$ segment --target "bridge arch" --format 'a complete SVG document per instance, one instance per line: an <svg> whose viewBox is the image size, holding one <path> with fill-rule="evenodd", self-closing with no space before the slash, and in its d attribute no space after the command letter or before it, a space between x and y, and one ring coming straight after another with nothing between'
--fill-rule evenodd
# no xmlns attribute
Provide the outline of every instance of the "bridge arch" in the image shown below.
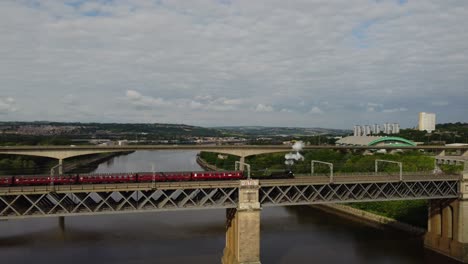
<svg viewBox="0 0 468 264"><path fill-rule="evenodd" d="M257 155L273 153L285 153L293 151L291 150L246 150L234 150L230 149L222 150L224 149L218 150L210 150L202 149L199 151L207 152L223 154L237 156L243 158Z"/></svg>
<svg viewBox="0 0 468 264"><path fill-rule="evenodd" d="M391 143L388 145L392 145L411 146L417 146L415 145L417 144L412 141L399 137L383 137L372 141L367 145L369 146L373 146L377 145L381 143Z"/></svg>
<svg viewBox="0 0 468 264"><path fill-rule="evenodd" d="M56 151L49 151L45 150L43 151L20 151L12 152L4 151L0 151L0 155L17 155L26 156L45 157L59 160L63 160L68 158L87 155L105 153L128 152L128 150L78 150Z"/></svg>

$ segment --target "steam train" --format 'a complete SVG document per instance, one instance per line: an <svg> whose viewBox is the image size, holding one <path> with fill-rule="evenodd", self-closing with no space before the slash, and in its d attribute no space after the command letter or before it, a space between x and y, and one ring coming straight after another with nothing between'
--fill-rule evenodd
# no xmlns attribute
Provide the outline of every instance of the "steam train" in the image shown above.
<svg viewBox="0 0 468 264"><path fill-rule="evenodd" d="M241 171L202 171L200 172L160 172L154 173L150 172L132 173L119 173L97 174L81 174L50 176L39 175L19 176L0 176L0 187L20 186L55 185L90 184L128 183L163 182L190 181L202 181L225 180L236 180L245 179L246 175ZM270 179L291 178L295 177L291 171L271 173L269 176L251 177L255 179Z"/></svg>

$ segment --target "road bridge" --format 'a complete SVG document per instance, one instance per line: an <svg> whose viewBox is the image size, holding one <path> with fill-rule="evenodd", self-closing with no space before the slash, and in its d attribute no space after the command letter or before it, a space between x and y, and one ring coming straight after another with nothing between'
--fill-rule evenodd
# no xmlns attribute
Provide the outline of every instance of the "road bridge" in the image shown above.
<svg viewBox="0 0 468 264"><path fill-rule="evenodd" d="M175 150L191 150L213 152L224 154L239 156L241 162L244 162L246 157L255 155L271 153L283 153L292 151L291 146L285 145L138 145L116 146L103 146L90 145L86 146L14 146L0 147L0 154L37 156L53 158L58 160L59 174L62 174L63 160L68 158L85 155L115 152L124 152L142 150L156 150L160 151ZM393 150L424 150L433 152L441 155L445 155L446 151L458 152L462 156L468 157L468 146L393 146L389 145L379 146L347 146L325 145L311 145L303 147L303 150L307 150L328 149L350 151L357 150L374 150L383 149L389 152Z"/></svg>
<svg viewBox="0 0 468 264"><path fill-rule="evenodd" d="M435 157L436 161L436 164L442 164L457 165L461 165L468 164L468 156L437 156Z"/></svg>
<svg viewBox="0 0 468 264"><path fill-rule="evenodd" d="M59 159L64 159L76 156L102 153L144 150L191 150L213 152L238 156L243 157L254 155L270 153L289 152L293 149L288 145L138 145L116 146L99 146L91 145L89 146L22 146L0 147L0 154L21 155L26 155L48 157ZM310 145L304 147L303 150L331 149L336 150L377 150L381 149L390 150L425 150L437 152L444 151L456 151L460 152L462 156L468 156L468 146L428 146L424 145L420 146L393 146L389 145L379 146L346 146L324 145Z"/></svg>

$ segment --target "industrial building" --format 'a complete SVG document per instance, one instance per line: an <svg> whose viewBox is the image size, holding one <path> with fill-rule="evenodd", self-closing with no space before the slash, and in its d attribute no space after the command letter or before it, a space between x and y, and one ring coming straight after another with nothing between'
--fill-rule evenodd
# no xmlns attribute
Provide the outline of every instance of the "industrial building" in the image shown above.
<svg viewBox="0 0 468 264"><path fill-rule="evenodd" d="M384 145L393 146L416 146L416 143L412 141L400 137L396 137L390 136L389 137L383 136L349 136L341 139L336 142L336 145L351 146L386 146Z"/></svg>

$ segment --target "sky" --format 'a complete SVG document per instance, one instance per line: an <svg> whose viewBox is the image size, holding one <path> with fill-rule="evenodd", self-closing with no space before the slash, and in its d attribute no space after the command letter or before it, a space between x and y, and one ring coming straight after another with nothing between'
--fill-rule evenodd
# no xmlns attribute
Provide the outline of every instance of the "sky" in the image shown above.
<svg viewBox="0 0 468 264"><path fill-rule="evenodd" d="M340 128L349 129L356 124L399 122L403 128L417 126L418 112L435 112L438 123L453 122L468 122L468 1L456 0L243 0L0 0L0 121L33 121L38 120L59 121L140 123L181 123L204 126L227 126L250 125Z"/></svg>

